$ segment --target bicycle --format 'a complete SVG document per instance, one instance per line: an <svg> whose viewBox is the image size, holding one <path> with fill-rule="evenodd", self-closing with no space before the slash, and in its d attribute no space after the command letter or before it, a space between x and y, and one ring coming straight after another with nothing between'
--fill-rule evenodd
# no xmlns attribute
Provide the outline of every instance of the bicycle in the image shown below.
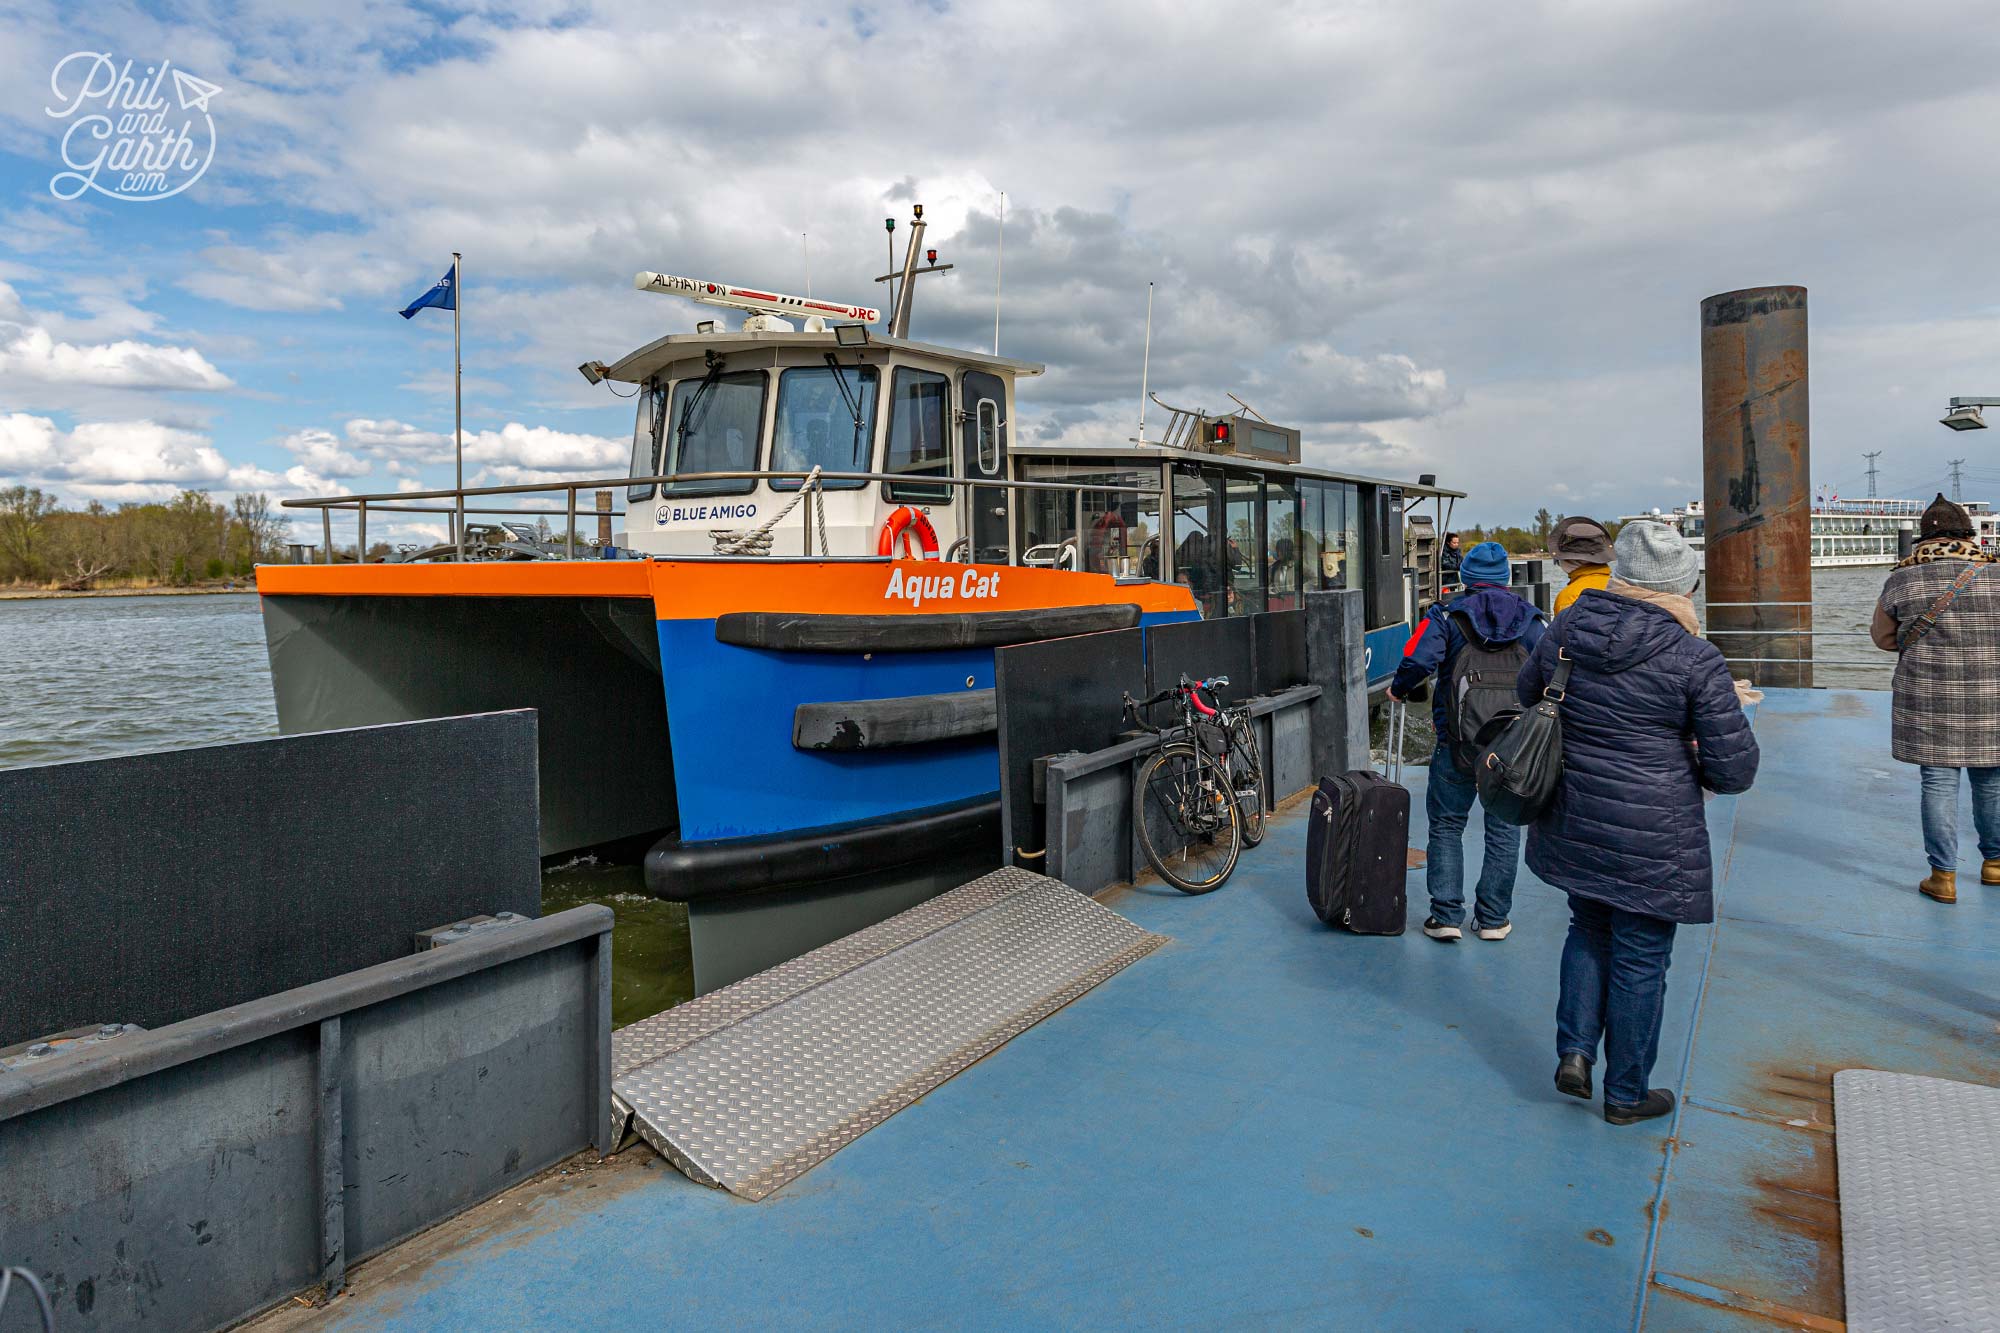
<svg viewBox="0 0 2000 1333"><path fill-rule="evenodd" d="M1182 675L1179 685L1140 701L1124 694L1124 712L1138 727L1160 737L1160 745L1139 767L1133 786L1133 818L1142 851L1153 869L1167 882L1186 894L1203 894L1220 887L1232 873L1244 842L1244 795L1239 793L1230 761L1234 715L1204 701L1200 693L1228 684L1226 676L1192 682ZM1142 719L1139 710L1172 700L1178 701L1182 716L1178 726L1156 727ZM1262 823L1261 781L1257 786L1259 837Z"/></svg>
<svg viewBox="0 0 2000 1333"><path fill-rule="evenodd" d="M1219 709L1225 736L1225 759L1231 774L1231 787L1237 798L1246 847L1254 848L1262 842L1267 828L1268 784L1263 767L1255 728L1246 706Z"/></svg>

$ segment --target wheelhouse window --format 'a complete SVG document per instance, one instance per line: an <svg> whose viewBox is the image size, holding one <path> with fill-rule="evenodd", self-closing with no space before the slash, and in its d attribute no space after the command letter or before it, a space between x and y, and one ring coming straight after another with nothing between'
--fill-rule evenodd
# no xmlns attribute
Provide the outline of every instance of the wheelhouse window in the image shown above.
<svg viewBox="0 0 2000 1333"><path fill-rule="evenodd" d="M980 399L976 409L977 449L977 464L983 476L994 477L1000 475L1001 465L999 405L991 399Z"/></svg>
<svg viewBox="0 0 2000 1333"><path fill-rule="evenodd" d="M666 475L756 471L768 376L760 370L682 379L674 385L665 448L666 466L660 470ZM664 494L742 494L754 490L754 479L670 482L661 487Z"/></svg>
<svg viewBox="0 0 2000 1333"><path fill-rule="evenodd" d="M658 474L662 440L661 427L664 423L667 385L664 381L649 381L638 395L638 405L629 476L649 476ZM639 502L652 498L656 488L653 484L628 486L628 501Z"/></svg>
<svg viewBox="0 0 2000 1333"><path fill-rule="evenodd" d="M780 376L770 466L770 471L808 471L816 465L828 472L867 472L872 458L878 375L875 367L836 366L787 368ZM858 489L867 484L857 480L822 482L826 489ZM803 483L796 480L773 480L773 490L793 490Z"/></svg>
<svg viewBox="0 0 2000 1333"><path fill-rule="evenodd" d="M902 474L948 476L951 472L949 435L950 413L949 379L943 374L901 366L894 371L890 421L885 472ZM952 487L945 485L895 482L885 484L885 494L890 500L946 504L952 501Z"/></svg>

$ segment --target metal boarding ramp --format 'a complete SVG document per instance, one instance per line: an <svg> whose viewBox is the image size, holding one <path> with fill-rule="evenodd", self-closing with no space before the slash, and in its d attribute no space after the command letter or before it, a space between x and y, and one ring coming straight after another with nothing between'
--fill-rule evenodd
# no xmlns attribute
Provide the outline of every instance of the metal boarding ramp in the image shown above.
<svg viewBox="0 0 2000 1333"><path fill-rule="evenodd" d="M993 872L878 924L613 1033L613 1107L621 1133L634 1131L691 1178L750 1200L763 1198L979 1059L1165 942L1057 880L1011 867Z"/></svg>

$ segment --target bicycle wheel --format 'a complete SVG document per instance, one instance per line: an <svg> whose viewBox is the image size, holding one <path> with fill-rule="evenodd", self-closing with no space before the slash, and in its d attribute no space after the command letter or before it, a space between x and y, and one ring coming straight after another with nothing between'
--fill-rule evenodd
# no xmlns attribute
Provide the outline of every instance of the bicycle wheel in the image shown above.
<svg viewBox="0 0 2000 1333"><path fill-rule="evenodd" d="M1133 812L1141 846L1149 864L1165 880L1184 893L1202 894L1221 886L1233 870L1241 846L1241 823L1224 766L1189 743L1178 742L1163 746L1142 764L1134 781Z"/></svg>
<svg viewBox="0 0 2000 1333"><path fill-rule="evenodd" d="M1268 787L1261 761L1255 726L1247 716L1237 716L1231 723L1229 734L1229 750L1232 790L1237 796L1245 846L1254 847L1260 844L1265 834Z"/></svg>

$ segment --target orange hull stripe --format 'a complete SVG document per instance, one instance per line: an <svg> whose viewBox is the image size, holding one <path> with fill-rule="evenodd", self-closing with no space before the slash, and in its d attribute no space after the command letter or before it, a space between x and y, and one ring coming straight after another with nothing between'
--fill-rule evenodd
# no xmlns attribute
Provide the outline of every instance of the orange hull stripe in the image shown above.
<svg viewBox="0 0 2000 1333"><path fill-rule="evenodd" d="M578 596L647 598L652 595L646 561L502 562L464 564L274 565L256 568L257 588L261 594L373 596L508 596L553 597Z"/></svg>
<svg viewBox="0 0 2000 1333"><path fill-rule="evenodd" d="M471 564L343 565L272 565L257 568L258 592L273 595L393 596L491 596L652 598L661 619L708 619L732 611L844 614L934 614L1134 603L1146 614L1193 612L1196 602L1184 586L1149 583L1118 585L1111 576L1028 568L921 561L820 565L746 561L585 561L567 562L500 562Z"/></svg>
<svg viewBox="0 0 2000 1333"><path fill-rule="evenodd" d="M1145 614L1194 610L1195 602L1187 587L1151 583L1120 585L1110 576L1008 566L956 564L921 560L839 565L775 565L765 562L678 562L663 560L652 563L656 605L660 619L708 619L734 611L867 615L926 615L1113 604L1137 604Z"/></svg>

